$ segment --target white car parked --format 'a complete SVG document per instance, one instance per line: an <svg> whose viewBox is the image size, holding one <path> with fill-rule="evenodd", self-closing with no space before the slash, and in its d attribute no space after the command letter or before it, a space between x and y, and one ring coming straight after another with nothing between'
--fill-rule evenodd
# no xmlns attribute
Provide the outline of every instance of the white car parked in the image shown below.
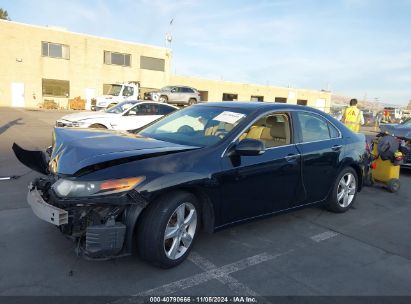
<svg viewBox="0 0 411 304"><path fill-rule="evenodd" d="M56 127L99 128L110 129L117 130L133 130L144 126L153 121L178 109L178 107L172 105L155 102L129 101L124 101L113 107L102 111L92 112L81 112L67 115L56 121Z"/></svg>

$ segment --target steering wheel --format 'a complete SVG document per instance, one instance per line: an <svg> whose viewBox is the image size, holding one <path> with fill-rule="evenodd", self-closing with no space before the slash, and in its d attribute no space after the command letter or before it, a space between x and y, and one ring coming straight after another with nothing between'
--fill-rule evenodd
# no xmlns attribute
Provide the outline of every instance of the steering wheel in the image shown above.
<svg viewBox="0 0 411 304"><path fill-rule="evenodd" d="M192 127L187 125L184 125L180 127L177 131L179 133L188 134L192 133L191 134L195 133L194 127L193 129Z"/></svg>

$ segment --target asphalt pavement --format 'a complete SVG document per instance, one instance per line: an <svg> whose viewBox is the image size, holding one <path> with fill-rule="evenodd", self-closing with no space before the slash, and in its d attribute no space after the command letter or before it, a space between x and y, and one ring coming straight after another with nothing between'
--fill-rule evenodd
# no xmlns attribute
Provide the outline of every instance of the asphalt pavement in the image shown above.
<svg viewBox="0 0 411 304"><path fill-rule="evenodd" d="M37 174L20 164L11 151L12 142L16 142L27 149L43 149L51 144L51 134L54 121L66 113L54 111L37 111L21 109L0 108L0 177L16 175L21 177L15 180L0 180L0 295L98 295L119 296L142 295L215 295L286 296L310 295L343 296L383 295L388 296L411 296L411 172L403 171L401 177L401 190L394 195L379 187L366 188L360 193L354 207L346 214L334 214L319 208L310 208L230 228L211 235L201 233L189 259L179 266L169 270L163 270L150 266L135 256L100 262L86 260L76 257L73 243L63 237L56 228L36 218L26 202L27 185Z"/></svg>

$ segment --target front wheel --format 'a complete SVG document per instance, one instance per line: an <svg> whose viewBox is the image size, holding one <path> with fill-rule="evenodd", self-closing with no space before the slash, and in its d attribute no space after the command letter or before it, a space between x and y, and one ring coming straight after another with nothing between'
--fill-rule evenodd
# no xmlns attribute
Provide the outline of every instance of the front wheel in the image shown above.
<svg viewBox="0 0 411 304"><path fill-rule="evenodd" d="M342 170L337 177L326 206L327 209L333 212L340 213L346 212L353 204L357 195L358 185L358 178L357 174L353 168L347 167Z"/></svg>
<svg viewBox="0 0 411 304"><path fill-rule="evenodd" d="M142 258L161 268L171 268L183 262L191 249L199 228L200 210L198 203L194 195L184 192L179 191L163 196L151 204L143 214L143 218L138 226L137 236L138 244L138 250Z"/></svg>
<svg viewBox="0 0 411 304"><path fill-rule="evenodd" d="M168 101L168 97L166 96L160 96L159 98L159 102L163 103L167 103Z"/></svg>
<svg viewBox="0 0 411 304"><path fill-rule="evenodd" d="M102 129L107 129L107 127L101 124L93 124L89 126L89 128Z"/></svg>

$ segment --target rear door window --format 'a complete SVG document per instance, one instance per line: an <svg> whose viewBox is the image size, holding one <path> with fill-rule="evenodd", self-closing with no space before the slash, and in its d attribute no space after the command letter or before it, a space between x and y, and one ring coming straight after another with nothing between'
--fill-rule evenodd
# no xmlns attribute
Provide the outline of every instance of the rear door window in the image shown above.
<svg viewBox="0 0 411 304"><path fill-rule="evenodd" d="M327 140L331 139L330 131L328 122L319 116L308 113L302 112L297 112L298 122L301 134L300 142L306 143L307 142L311 142L318 141Z"/></svg>

